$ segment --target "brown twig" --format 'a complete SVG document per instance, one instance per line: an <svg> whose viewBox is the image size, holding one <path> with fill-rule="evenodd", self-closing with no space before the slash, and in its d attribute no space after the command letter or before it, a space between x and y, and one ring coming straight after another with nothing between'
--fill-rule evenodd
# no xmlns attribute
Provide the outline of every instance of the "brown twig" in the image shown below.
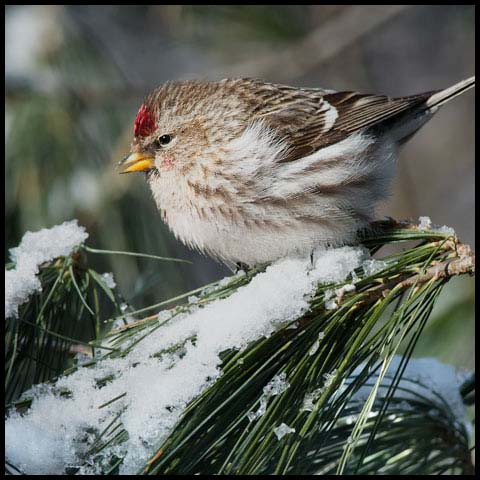
<svg viewBox="0 0 480 480"><path fill-rule="evenodd" d="M470 246L466 244L462 244L457 241L449 240L444 243L444 247L451 249L454 253L455 257L435 264L426 269L424 272L412 275L407 274L397 277L379 285L370 290L367 295L354 305L357 307L370 304L381 298L386 296L389 292L395 288L399 292L407 290L409 288L418 286L432 280L448 279L454 276L465 274L473 275L475 272L475 255ZM350 295L343 293L337 296L336 301L337 305L344 302Z"/></svg>

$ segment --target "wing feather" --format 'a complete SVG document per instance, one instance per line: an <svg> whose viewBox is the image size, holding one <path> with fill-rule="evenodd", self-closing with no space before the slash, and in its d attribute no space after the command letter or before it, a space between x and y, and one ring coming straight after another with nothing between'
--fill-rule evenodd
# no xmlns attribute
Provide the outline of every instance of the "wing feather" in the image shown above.
<svg viewBox="0 0 480 480"><path fill-rule="evenodd" d="M289 145L288 152L281 162L291 162L325 147L341 141L354 133L378 125L422 104L431 96L433 92L400 98L392 98L380 95L360 94L356 92L336 92L319 89L303 89L254 81L250 81L250 96L254 119L263 119L280 134Z"/></svg>

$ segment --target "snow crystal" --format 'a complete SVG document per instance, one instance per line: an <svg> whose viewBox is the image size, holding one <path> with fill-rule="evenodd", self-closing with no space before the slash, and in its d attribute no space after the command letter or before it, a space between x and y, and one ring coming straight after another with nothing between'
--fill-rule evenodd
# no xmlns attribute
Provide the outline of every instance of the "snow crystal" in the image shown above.
<svg viewBox="0 0 480 480"><path fill-rule="evenodd" d="M283 371L281 374L274 376L270 382L263 388L264 395L269 397L278 395L282 393L289 388L289 384L286 380L286 375Z"/></svg>
<svg viewBox="0 0 480 480"><path fill-rule="evenodd" d="M290 427L284 423L283 422L280 426L275 428L274 432L277 437L279 441L280 440L286 435L295 432L295 428Z"/></svg>
<svg viewBox="0 0 480 480"><path fill-rule="evenodd" d="M319 342L317 339L312 346L309 351L309 355L311 356L315 354L318 350L319 346Z"/></svg>
<svg viewBox="0 0 480 480"><path fill-rule="evenodd" d="M232 277L226 277L221 280L220 281L218 284L219 287L224 287L228 285L232 280Z"/></svg>
<svg viewBox="0 0 480 480"><path fill-rule="evenodd" d="M115 281L112 273L103 273L102 275L102 279L103 279L105 283L108 288L113 289L116 287L116 283Z"/></svg>
<svg viewBox="0 0 480 480"><path fill-rule="evenodd" d="M439 227L437 226L433 228L433 231L444 234L445 235L451 236L455 236L456 234L454 229L450 227L443 225L445 226Z"/></svg>
<svg viewBox="0 0 480 480"><path fill-rule="evenodd" d="M418 228L422 230L429 230L449 236L455 236L455 231L452 227L444 226L433 225L431 219L427 216L420 216L419 221Z"/></svg>
<svg viewBox="0 0 480 480"><path fill-rule="evenodd" d="M92 355L85 352L77 352L74 357L74 361L77 366L80 366L91 361L92 359Z"/></svg>
<svg viewBox="0 0 480 480"><path fill-rule="evenodd" d="M372 259L368 259L363 262L362 267L366 276L370 276L384 269L388 266L388 263L384 261L380 260Z"/></svg>
<svg viewBox="0 0 480 480"><path fill-rule="evenodd" d="M303 404L301 410L306 411L310 411L310 412L314 410L315 406L313 402L314 400L314 398L312 394L307 394L304 399Z"/></svg>
<svg viewBox="0 0 480 480"><path fill-rule="evenodd" d="M259 409L255 412L249 412L247 415L249 421L252 422L261 417L266 411L267 403L267 399L263 398L262 397L261 402Z"/></svg>
<svg viewBox="0 0 480 480"><path fill-rule="evenodd" d="M332 310L337 308L338 306L333 298L335 296L335 292L333 289L329 289L324 292L324 305L326 310Z"/></svg>
<svg viewBox="0 0 480 480"><path fill-rule="evenodd" d="M335 290L327 290L325 293L325 310L333 310L338 308L338 304L343 298L345 294L356 290L356 286L352 284L345 284L345 285Z"/></svg>
<svg viewBox="0 0 480 480"><path fill-rule="evenodd" d="M320 345L320 341L323 340L324 336L325 336L324 332L320 332L317 339L312 346L309 351L309 355L313 355L317 352Z"/></svg>
<svg viewBox="0 0 480 480"><path fill-rule="evenodd" d="M336 296L341 298L342 297L343 297L345 293L347 293L355 291L356 289L355 285L351 284L347 284L336 290L335 291Z"/></svg>
<svg viewBox="0 0 480 480"><path fill-rule="evenodd" d="M37 275L41 264L51 261L58 257L70 255L75 247L83 243L88 236L84 228L78 225L76 219L48 229L43 229L36 232L27 231L18 247L10 249L10 256L16 267L10 270L5 270L5 317L7 318L18 315L18 307L27 300L32 293L41 290L41 285Z"/></svg>
<svg viewBox="0 0 480 480"><path fill-rule="evenodd" d="M430 217L426 216L420 216L419 219L419 226L418 224L419 229L426 230L431 229L429 228L433 225L432 224Z"/></svg>
<svg viewBox="0 0 480 480"><path fill-rule="evenodd" d="M136 321L134 317L127 315L127 316L115 319L113 323L112 324L112 330L115 330L123 327Z"/></svg>
<svg viewBox="0 0 480 480"><path fill-rule="evenodd" d="M317 389L310 393L307 393L304 398L303 404L301 410L304 411L313 411L315 407L314 402L324 390L324 388L322 387Z"/></svg>
<svg viewBox="0 0 480 480"><path fill-rule="evenodd" d="M325 309L328 310L333 310L338 308L338 305L335 300L332 299L325 302Z"/></svg>
<svg viewBox="0 0 480 480"><path fill-rule="evenodd" d="M303 403L301 410L304 411L313 411L315 407L314 402L327 388L331 386L337 374L337 370L333 370L332 373L326 373L322 375L325 381L323 386L317 389L312 392L305 395ZM338 388L337 390L336 395L340 393ZM323 339L323 331L321 334Z"/></svg>
<svg viewBox="0 0 480 480"><path fill-rule="evenodd" d="M126 303L121 303L119 307L122 315L121 317L115 319L111 326L112 330L115 330L131 323L133 323L137 320L132 316L126 313L129 308L132 308ZM170 316L169 314L168 319Z"/></svg>
<svg viewBox="0 0 480 480"><path fill-rule="evenodd" d="M229 349L242 349L258 338L267 337L280 327L294 320L308 310L310 301L316 292L318 283L343 282L351 271L361 265L367 255L364 247L343 247L316 252L313 266L310 257L282 259L267 267L265 271L257 274L247 285L240 287L225 299L218 299L191 313L176 309L159 313L160 326L157 322L148 335L143 331L132 338L131 348L126 356L114 358L104 358L91 367L79 369L73 373L58 380L56 386L36 395L29 410L22 416L11 412L6 421L6 456L27 473L63 474L67 466L83 464L82 473L96 473L95 459L84 455L95 438L94 434L88 443L88 432L102 432L117 414L123 427L128 433L128 439L120 445L108 447L103 452L104 457L115 454L124 457L120 469L121 474L136 473L167 437L181 416L186 405L200 394L222 374L220 353ZM266 396L278 395L288 388L285 375L280 374L265 386L260 414L266 406ZM119 396L123 397L102 408L98 407ZM70 396L59 396L58 390L70 391ZM235 276L221 282L223 286L229 284ZM84 240L77 237L74 244ZM332 380L327 375L325 384Z"/></svg>
<svg viewBox="0 0 480 480"><path fill-rule="evenodd" d="M269 398L274 396L279 395L289 388L289 384L286 380L286 375L283 371L281 374L274 376L270 382L263 388L263 394L260 400L260 406L257 412L251 412L247 415L250 422L251 422L259 418L265 413L268 401Z"/></svg>
<svg viewBox="0 0 480 480"><path fill-rule="evenodd" d="M332 289L326 289L324 293L324 299L327 300L331 299L335 295L335 291Z"/></svg>
<svg viewBox="0 0 480 480"><path fill-rule="evenodd" d="M337 371L335 370L331 372L333 373L327 373L323 374L323 378L325 379L324 388L326 388L330 386L333 382L337 374Z"/></svg>

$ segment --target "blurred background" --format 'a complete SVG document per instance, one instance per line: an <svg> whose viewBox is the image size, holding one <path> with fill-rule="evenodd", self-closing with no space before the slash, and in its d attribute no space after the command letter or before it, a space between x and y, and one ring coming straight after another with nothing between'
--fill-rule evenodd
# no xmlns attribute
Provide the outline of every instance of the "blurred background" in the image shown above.
<svg viewBox="0 0 480 480"><path fill-rule="evenodd" d="M315 5L249 6L60 6L6 6L5 87L6 199L6 262L11 247L17 245L26 230L37 230L75 218L89 230L89 246L113 250L124 250L189 259L193 264L167 263L121 256L90 255L89 262L98 272L113 272L118 288L128 303L136 307L147 306L229 274L228 269L180 245L161 221L142 174L120 176L115 166L129 150L134 117L145 94L166 80L197 78L256 77L272 82L402 96L446 87L475 73L475 6L319 6ZM474 90L444 106L443 110L404 147L391 199L378 210L378 216L388 215L400 219L429 215L435 224L452 226L462 241L474 244ZM416 351L416 356L432 356L461 367L474 367L474 297L473 278L460 278L448 283Z"/></svg>

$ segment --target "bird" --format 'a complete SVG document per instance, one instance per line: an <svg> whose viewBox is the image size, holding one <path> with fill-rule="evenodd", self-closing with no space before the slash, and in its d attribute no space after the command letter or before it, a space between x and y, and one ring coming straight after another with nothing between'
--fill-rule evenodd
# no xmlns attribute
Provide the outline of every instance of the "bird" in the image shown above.
<svg viewBox="0 0 480 480"><path fill-rule="evenodd" d="M381 95L313 88L302 88L265 82L257 79L237 78L214 81L191 80L166 82L145 97L135 117L131 150L121 163L121 173L144 172L162 219L178 239L188 246L226 264L251 266L293 256L306 256L316 249L355 244L374 219L376 204L387 198L401 146L447 102L475 86L474 76L445 89L396 98Z"/></svg>

